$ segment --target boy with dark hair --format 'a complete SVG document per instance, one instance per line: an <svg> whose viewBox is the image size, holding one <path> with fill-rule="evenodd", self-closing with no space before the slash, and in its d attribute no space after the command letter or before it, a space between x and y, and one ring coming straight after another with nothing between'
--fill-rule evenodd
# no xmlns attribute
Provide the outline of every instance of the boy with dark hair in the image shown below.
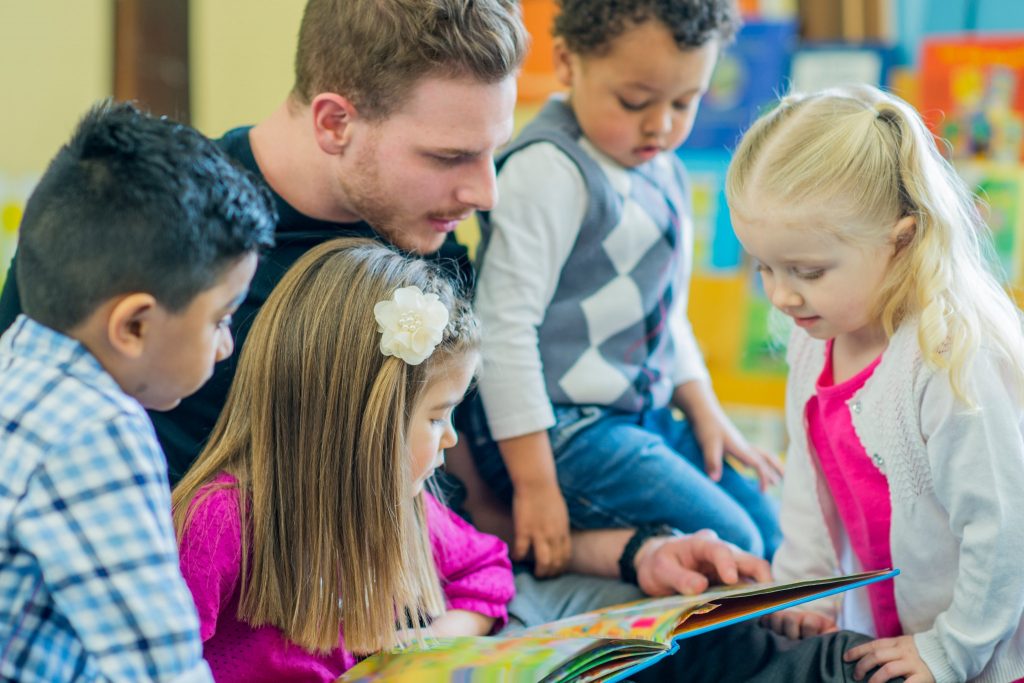
<svg viewBox="0 0 1024 683"><path fill-rule="evenodd" d="M211 681L201 650L195 606L180 573L171 520L166 464L144 407L167 411L209 378L214 364L232 353L231 316L246 294L261 247L270 246L275 217L269 194L200 134L185 126L142 114L130 105L106 102L86 113L69 143L59 151L30 198L21 225L16 276L25 309L0 340L0 574L0 679L21 681L102 680Z"/></svg>

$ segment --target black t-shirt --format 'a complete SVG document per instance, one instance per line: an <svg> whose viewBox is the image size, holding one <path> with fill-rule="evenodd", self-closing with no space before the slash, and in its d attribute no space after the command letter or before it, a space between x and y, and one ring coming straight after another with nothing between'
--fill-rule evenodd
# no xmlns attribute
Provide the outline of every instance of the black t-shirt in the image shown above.
<svg viewBox="0 0 1024 683"><path fill-rule="evenodd" d="M198 455L213 428L225 401L248 330L257 312L288 268L309 249L330 239L342 236L361 236L384 240L365 222L342 224L314 219L298 212L275 192L273 196L280 217L275 232L275 246L262 254L247 297L234 316L232 328L235 341L235 352L231 357L216 365L213 375L205 385L171 411L149 413L166 456L172 485L180 479ZM243 167L262 178L249 142L249 126L230 130L215 143ZM466 250L450 234L441 250L431 257L438 260L453 278L468 285L472 283L472 271ZM0 300L0 332L7 329L22 310L12 263Z"/></svg>

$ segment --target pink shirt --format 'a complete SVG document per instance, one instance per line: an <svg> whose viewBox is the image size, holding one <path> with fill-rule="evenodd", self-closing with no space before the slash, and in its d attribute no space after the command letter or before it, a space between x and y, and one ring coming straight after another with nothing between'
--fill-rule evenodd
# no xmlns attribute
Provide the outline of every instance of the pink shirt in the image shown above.
<svg viewBox="0 0 1024 683"><path fill-rule="evenodd" d="M343 632L339 633L339 647L328 655L312 654L287 641L275 626L255 628L238 618L240 559L240 522L236 489L224 488L213 492L196 507L192 522L183 537L180 548L181 568L198 610L205 657L217 682L234 681L257 682L298 681L331 682L356 663L357 658L344 648ZM497 619L496 630L507 623L507 604L515 593L507 546L497 538L479 532L430 495L424 492L430 538L438 571L449 608L474 611ZM236 480L227 474L221 474L214 481L232 483Z"/></svg>
<svg viewBox="0 0 1024 683"><path fill-rule="evenodd" d="M880 360L880 356L853 377L839 384L833 384L832 361L832 340L826 346L826 362L816 385L816 393L808 402L806 412L809 436L817 455L824 478L832 494L853 550L865 571L890 568L892 560L890 546L891 505L888 482L866 453L853 427L848 402L872 374ZM903 635L895 602L893 581L873 583L867 587L878 638Z"/></svg>

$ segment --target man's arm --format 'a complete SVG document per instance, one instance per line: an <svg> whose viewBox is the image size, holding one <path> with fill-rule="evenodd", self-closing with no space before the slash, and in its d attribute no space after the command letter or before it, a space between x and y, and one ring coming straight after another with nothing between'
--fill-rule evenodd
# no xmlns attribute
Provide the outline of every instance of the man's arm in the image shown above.
<svg viewBox="0 0 1024 683"><path fill-rule="evenodd" d="M639 586L647 595L694 594L704 591L711 584L733 584L745 577L763 583L770 580L770 570L767 562L717 538L711 530L703 530L692 534L681 536L655 536L644 542L635 555L634 562ZM578 573L620 579L619 561L627 544L636 531L629 529L608 529L604 530L577 531L572 534L572 549L569 570Z"/></svg>

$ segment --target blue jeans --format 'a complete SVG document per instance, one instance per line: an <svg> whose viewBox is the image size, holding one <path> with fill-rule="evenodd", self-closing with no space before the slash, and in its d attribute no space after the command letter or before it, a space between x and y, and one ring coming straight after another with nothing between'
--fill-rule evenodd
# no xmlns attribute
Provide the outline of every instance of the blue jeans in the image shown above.
<svg viewBox="0 0 1024 683"><path fill-rule="evenodd" d="M770 558L781 539L775 504L758 490L756 483L725 464L720 482L714 482L705 474L702 451L688 422L677 418L669 407L636 413L625 413L598 406L555 406L556 424L549 431L560 487L567 503L571 525L577 529L624 528L663 523L687 532L710 528L722 538L750 552ZM491 438L478 396L467 405L463 423L476 465L482 477L507 504L512 500L512 485L496 444Z"/></svg>

